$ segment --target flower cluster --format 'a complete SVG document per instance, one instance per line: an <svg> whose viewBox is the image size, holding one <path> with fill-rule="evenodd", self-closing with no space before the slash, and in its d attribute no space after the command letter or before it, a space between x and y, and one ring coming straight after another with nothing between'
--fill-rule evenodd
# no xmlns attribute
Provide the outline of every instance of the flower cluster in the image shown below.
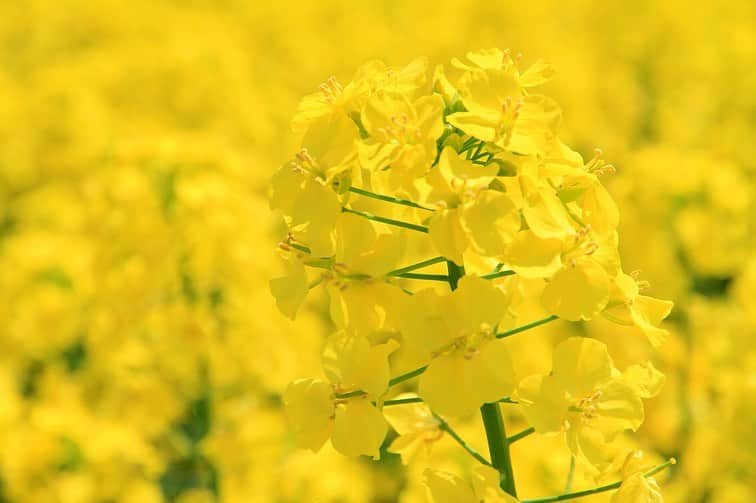
<svg viewBox="0 0 756 503"><path fill-rule="evenodd" d="M282 213L288 233L279 246L288 272L270 283L281 312L294 319L305 298L317 287L327 290L331 319L337 329L323 349L323 368L328 380L308 378L291 382L283 397L298 445L317 450L329 439L342 454L379 457L389 427L385 412L392 407L427 407L426 421L416 421L418 432L397 430L403 439L419 436L432 443L434 429L451 432L445 418L467 417L481 408L491 451L491 462L474 453L500 473L502 490L515 495L512 469L500 460L508 457L506 438L503 451L493 446L489 427L503 428L498 407L501 401L519 403L535 432L564 434L575 461L599 474L612 464L611 440L621 431L638 429L644 418L642 399L656 395L664 378L649 362L637 362L621 372L615 368L604 343L588 338L568 338L555 346L553 367L549 375L519 375L516 354L503 339L556 320L589 321L599 317L634 328L658 348L668 334L660 325L673 304L641 294L645 283L623 271L618 251L618 209L599 178L614 171L598 150L587 160L560 140L561 108L550 98L536 92L554 73L552 65L539 61L526 68L508 51L493 49L468 53L465 60L454 59L449 70L440 65L431 71L423 58L398 69L373 61L360 68L351 82L342 84L332 77L301 102L292 126L302 133L301 149L277 171L272 180L271 206ZM535 299L543 317L518 325L522 313ZM396 398L398 385L417 377L416 396ZM428 478L431 487L448 479L435 474Z"/></svg>

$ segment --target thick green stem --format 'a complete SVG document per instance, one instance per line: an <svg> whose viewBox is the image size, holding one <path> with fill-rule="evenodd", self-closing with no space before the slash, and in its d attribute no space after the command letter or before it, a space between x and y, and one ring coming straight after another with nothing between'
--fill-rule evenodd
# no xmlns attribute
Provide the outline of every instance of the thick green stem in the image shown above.
<svg viewBox="0 0 756 503"><path fill-rule="evenodd" d="M501 488L509 494L516 497L515 484L509 451L509 446L503 421L498 403L487 403L480 408L487 438L492 466L499 472L500 484ZM465 268L447 260L447 267L450 287L453 291L457 288L459 280L465 275Z"/></svg>
<svg viewBox="0 0 756 503"><path fill-rule="evenodd" d="M448 280L451 290L456 290L459 281L465 274L465 270L463 266L459 266L453 262L447 260Z"/></svg>
<svg viewBox="0 0 756 503"><path fill-rule="evenodd" d="M509 445L503 420L498 403L487 403L480 408L488 443L492 466L499 472L500 480L500 486L504 491L513 496L517 496L514 477L509 450Z"/></svg>

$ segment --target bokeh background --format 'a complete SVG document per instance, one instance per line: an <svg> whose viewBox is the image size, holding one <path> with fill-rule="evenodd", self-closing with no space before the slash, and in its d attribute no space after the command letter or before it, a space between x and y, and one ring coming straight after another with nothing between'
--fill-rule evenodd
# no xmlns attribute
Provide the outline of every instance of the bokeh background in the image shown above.
<svg viewBox="0 0 756 503"><path fill-rule="evenodd" d="M266 283L278 266L274 249L283 227L267 206L267 183L273 171L295 151L297 139L287 126L299 99L332 74L346 82L361 63L374 57L399 66L422 54L439 64L478 48L501 47L523 52L525 63L544 57L555 64L559 72L546 89L564 107L564 140L585 155L600 146L619 171L605 180L622 211L621 246L625 270L640 269L652 295L675 300L668 343L657 353L610 324L557 325L534 332L523 354L569 332L587 332L607 342L618 363L649 357L668 375L664 393L648 402L646 423L632 441L654 460L676 455L680 464L661 477L668 502L756 502L756 140L756 4L749 2L450 1L408 2L185 0L3 0L0 9L0 502L19 503L389 502L418 500L417 475L388 453L380 463L342 458L327 447L318 455L294 449L281 409L281 391L292 378L320 374L318 352L328 327L323 301L312 302L292 324L277 312ZM515 467L522 495L559 493L568 467L567 452L551 439L533 436L514 446ZM442 441L435 454L443 466L464 466L464 455ZM515 410L506 420L520 422Z"/></svg>

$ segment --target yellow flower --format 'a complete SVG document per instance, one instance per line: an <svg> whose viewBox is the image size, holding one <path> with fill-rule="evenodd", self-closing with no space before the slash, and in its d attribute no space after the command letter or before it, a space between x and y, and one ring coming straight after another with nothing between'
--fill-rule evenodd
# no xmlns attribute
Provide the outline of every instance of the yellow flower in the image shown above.
<svg viewBox="0 0 756 503"><path fill-rule="evenodd" d="M617 433L626 429L637 430L644 418L643 406L636 387L626 382L615 368L604 344L589 338L572 337L559 344L554 350L552 371L548 376L532 375L521 382L519 392L525 415L538 432L564 432L568 446L575 457L589 467L600 469L608 464L608 443Z"/></svg>
<svg viewBox="0 0 756 503"><path fill-rule="evenodd" d="M644 477L642 473L635 473L623 480L620 487L612 496L611 503L663 503L664 500L659 487L657 483L653 477Z"/></svg>
<svg viewBox="0 0 756 503"><path fill-rule="evenodd" d="M383 91L375 94L368 100L362 111L361 119L368 136L357 144L361 166L373 174L373 184L379 188L394 192L403 190L411 194L415 191L414 182L427 172L436 154L436 141L443 131L442 114L444 106L442 97L436 94L421 97L413 102L406 95ZM384 173L388 177L383 184L379 181Z"/></svg>
<svg viewBox="0 0 756 503"><path fill-rule="evenodd" d="M440 423L434 416L428 406L422 403L409 403L386 407L383 411L384 417L399 436L389 446L388 451L399 454L403 464L408 465L418 458L425 458L430 454L431 446L443 436L443 432L440 428ZM394 398L407 398L413 395L403 394Z"/></svg>
<svg viewBox="0 0 756 503"><path fill-rule="evenodd" d="M494 469L487 466L476 466L473 470L472 487L462 479L453 474L429 468L423 472L424 478L423 482L426 488L428 499L432 503L517 503L517 499L503 491L499 486L499 473Z"/></svg>
<svg viewBox="0 0 756 503"><path fill-rule="evenodd" d="M570 262L553 276L543 292L541 299L543 306L550 312L564 319L572 321L589 320L601 312L609 300L610 283L605 269L593 259L585 258Z"/></svg>
<svg viewBox="0 0 756 503"><path fill-rule="evenodd" d="M377 224L354 214L342 213L337 219L336 225L337 243L335 254L335 261L338 267L346 270L349 274L366 275L373 277L380 277L396 267L399 261L403 257L406 246L406 237L404 231Z"/></svg>
<svg viewBox="0 0 756 503"><path fill-rule="evenodd" d="M283 399L291 431L298 446L312 450L317 452L330 436L333 428L334 405L331 386L326 382L315 379L300 379L290 383L283 395Z"/></svg>
<svg viewBox="0 0 756 503"><path fill-rule="evenodd" d="M329 437L335 449L348 456L368 455L376 459L380 457L379 449L388 430L388 426L382 414L371 402L387 389L390 375L388 356L398 345L392 340L382 344L372 345L363 337L340 332L329 337L323 356L324 370L332 385L317 379L303 379L292 382L284 394L284 403L291 428L298 446L318 451Z"/></svg>
<svg viewBox="0 0 756 503"><path fill-rule="evenodd" d="M543 80L537 76L546 75L545 66L541 69L535 68L524 80L520 80L513 61L509 55L497 50L467 54L473 63L472 67L456 60L452 63L465 71L457 84L461 99L467 111L452 113L447 119L449 123L473 137L492 143L505 150L527 155L536 154L546 151L550 143L554 141L562 113L554 101L544 96L525 94L522 84L537 85Z"/></svg>
<svg viewBox="0 0 756 503"><path fill-rule="evenodd" d="M520 227L520 217L516 207L508 195L502 192L486 189L494 179L498 171L497 165L493 164L485 166L478 165L456 153L451 147L446 147L441 153L437 167L430 172L427 178L432 190L427 198L428 202L442 205L442 209L435 214L430 221L429 229L430 237L437 249L442 255L458 264L462 264L464 252L471 246L479 254L491 256L501 255Z"/></svg>
<svg viewBox="0 0 756 503"><path fill-rule="evenodd" d="M459 283L457 290L446 297L437 297L432 294L424 294L421 301L427 305L435 303L425 314L414 315L411 311L403 316L403 331L406 344L415 344L432 356L428 368L419 378L419 393L432 409L441 414L460 416L472 413L484 403L495 401L508 395L513 389L514 374L506 342L494 339L493 329L505 314L507 303L507 297L488 281L474 276L465 276Z"/></svg>
<svg viewBox="0 0 756 503"><path fill-rule="evenodd" d="M668 330L658 327L670 313L673 306L672 302L654 298L640 294L639 284L633 276L620 272L613 280L612 297L607 308L602 314L608 319L619 324L636 326L649 340L654 347L660 347L669 335Z"/></svg>

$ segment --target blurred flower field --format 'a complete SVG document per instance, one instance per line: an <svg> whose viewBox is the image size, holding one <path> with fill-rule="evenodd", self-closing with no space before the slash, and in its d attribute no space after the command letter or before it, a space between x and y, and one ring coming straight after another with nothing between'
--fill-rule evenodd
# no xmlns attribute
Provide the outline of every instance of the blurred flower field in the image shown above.
<svg viewBox="0 0 756 503"><path fill-rule="evenodd" d="M313 92L332 74L346 82L364 61L379 59L399 68L422 54L435 66L483 47L509 47L529 62L545 57L558 71L545 88L561 105L565 118L560 137L588 159L597 146L618 170L601 178L619 206L622 266L649 283L648 294L676 302L663 327L671 333L659 350L627 328L603 320L545 325L512 340L518 373L549 372L553 346L571 336L588 335L606 344L619 368L648 359L667 376L661 393L645 402L645 422L637 433L617 440L629 449L643 449L651 465L674 456L679 463L657 476L666 502L756 502L756 299L756 71L756 6L740 0L713 3L651 2L627 3L534 1L522 6L491 2L244 2L240 0L82 1L9 0L0 4L0 393L0 502L127 503L366 502L424 502L421 472L385 449L397 435L390 432L379 462L339 455L328 444L317 454L296 449L283 409L283 391L293 379L321 374L320 352L330 328L327 296L314 293L292 322L279 312L268 281L283 271L276 249L286 231L282 217L269 209L269 179L297 148L300 138L289 126L301 97ZM552 436L535 434L512 446L519 491L527 497L561 492L568 474L571 453ZM460 474L469 472L472 460L447 436L433 441L432 464ZM482 452L486 443L478 426L461 421L453 426ZM527 426L519 407L502 407L508 426ZM595 486L593 475L577 469L571 487L578 489ZM599 494L580 501L610 501L611 495Z"/></svg>

